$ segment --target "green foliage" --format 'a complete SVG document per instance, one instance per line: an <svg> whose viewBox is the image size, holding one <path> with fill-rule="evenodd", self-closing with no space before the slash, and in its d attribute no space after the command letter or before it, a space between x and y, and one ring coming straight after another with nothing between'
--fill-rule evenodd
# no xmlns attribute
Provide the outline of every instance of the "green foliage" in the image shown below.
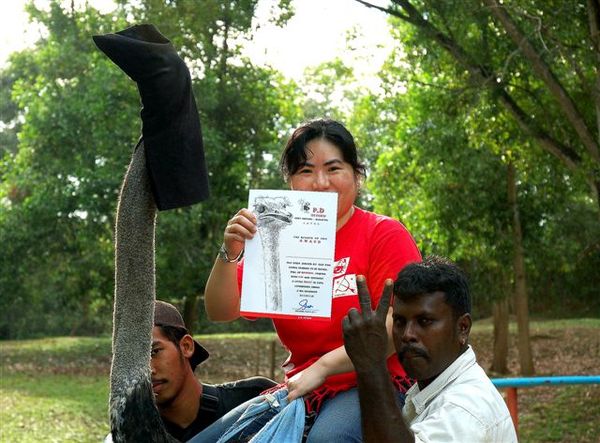
<svg viewBox="0 0 600 443"><path fill-rule="evenodd" d="M384 103L382 107L389 110L389 120L399 119L398 123L389 122L395 134L386 138L390 140L395 139L395 147L381 154L375 166L372 178L367 184L374 197L373 205L376 211L389 214L403 221L415 237L423 253L449 256L460 262L470 275L477 308L487 306L490 300L504 295L507 288L504 283L508 270L503 267L510 262L510 222L506 200L506 171L501 159L482 146L471 146L468 136L461 125L460 112L452 97L437 90L414 88L405 94L395 97L391 103ZM393 108L402 109L403 117L392 114ZM431 114L430 109L446 110ZM382 110L377 102L373 107Z"/></svg>
<svg viewBox="0 0 600 443"><path fill-rule="evenodd" d="M490 14L490 8L475 2L434 2L425 0L412 2L395 1L391 10L409 20L390 19L398 45L381 72L383 93L362 99L354 118L360 120L358 127L376 160L368 187L374 196L374 209L401 219L411 231L424 252L446 255L460 262L470 275L480 316L489 314L488 301L510 293L512 260L511 217L508 206L506 166L510 161L517 169L518 199L533 306L545 312L553 305L564 307L565 301L575 312L594 316L600 313L597 297L600 226L598 222L598 202L588 186L596 174L587 159L570 170L558 159L541 150L537 138L523 128L501 104L507 94L522 108L531 127L573 149L586 159L588 154L564 115L564 111ZM583 113L589 126L593 127L595 107L590 87L595 81L593 54L585 42L588 32L585 5L578 1L575 15L568 14L566 5L551 2L526 1L509 4L507 9L534 42ZM417 20L421 17L446 37L444 44ZM574 53L567 53L567 47L574 47ZM492 72L497 76L481 80Z"/></svg>
<svg viewBox="0 0 600 443"><path fill-rule="evenodd" d="M365 91L358 85L352 68L346 65L341 59L337 58L306 70L303 81L300 86L305 95L302 106L306 120L310 119L326 117L341 121L345 121L351 113L354 103Z"/></svg>
<svg viewBox="0 0 600 443"><path fill-rule="evenodd" d="M200 297L228 218L245 205L248 187L279 187L283 183L277 178L275 154L298 112L291 103L296 90L273 71L253 66L249 61L240 58L237 42L249 32L257 1L225 2L215 0L204 2L140 2L133 6L124 1L114 14L102 15L92 8L66 10L55 0L47 13L29 5L30 16L47 27L47 36L34 49L14 54L0 78L11 89L11 101L2 107L4 121L23 121L2 134L8 140L19 140L1 151L0 176L0 239L2 243L0 275L0 337L21 337L42 334L91 334L110 331L113 277L113 219L119 186L140 131L139 99L134 83L95 47L90 36L120 30L135 22L153 22L170 38L191 67L194 91L198 102L203 129L212 196L206 203L159 214L157 234L157 297L176 302ZM284 22L291 12L289 1L281 1L273 19Z"/></svg>
<svg viewBox="0 0 600 443"><path fill-rule="evenodd" d="M128 151L136 132L127 118L127 110L133 111L137 99L134 91L127 91L126 82L94 48L90 35L120 24L93 13L67 15L55 3L47 14L30 7L31 15L48 27L49 36L34 49L14 55L3 76L16 79L12 84L12 99L24 121L19 130L18 152L4 154L0 198L2 210L0 217L0 241L4 244L0 274L2 317L0 321L1 336L7 337L76 331L91 333L106 328L107 323L96 316L105 311L111 290L112 270L112 218L120 175L129 155Z"/></svg>
<svg viewBox="0 0 600 443"><path fill-rule="evenodd" d="M248 188L284 188L276 166L280 150L291 129L305 119L326 115L346 122L356 138L370 175L360 197L361 205L403 220L425 253L443 254L458 260L470 274L480 316L488 314L490 301L511 291L511 228L506 196L506 166L510 161L517 168L519 200L534 312L599 316L600 228L597 203L588 189L597 168L554 99L487 9L476 2L414 2L422 16L461 46L472 64L497 75L493 89L419 28L394 18L392 23L398 46L383 68L381 93L369 94L357 82L352 69L337 58L307 71L305 79L295 84L270 68L258 68L241 56L240 45L252 36L257 0L158 1L120 2L116 12L104 16L90 7L71 9L54 0L46 12L29 5L28 11L47 31L34 47L11 55L10 64L0 72L0 329L0 338L110 332L113 283L113 220L118 189L140 131L139 100L135 85L94 46L90 36L122 29L134 23L153 22L171 40L190 66L202 124L212 195L205 203L159 214L157 226L157 296L179 305L191 321L196 313L198 331L272 330L270 321L210 324L203 313L202 292L228 219L246 203ZM596 62L587 42L586 6L580 0L567 7L560 2L525 0L511 3L509 11L573 97L588 127L595 119L593 88ZM572 170L543 150L500 104L502 92L509 93L535 127L577 152L582 160ZM293 13L291 0L273 2L271 20L282 25Z"/></svg>

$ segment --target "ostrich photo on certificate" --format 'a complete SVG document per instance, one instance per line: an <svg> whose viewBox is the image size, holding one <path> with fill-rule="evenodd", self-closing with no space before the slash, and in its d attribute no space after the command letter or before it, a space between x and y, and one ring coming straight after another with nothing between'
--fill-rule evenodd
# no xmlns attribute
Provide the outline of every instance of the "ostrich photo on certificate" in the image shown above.
<svg viewBox="0 0 600 443"><path fill-rule="evenodd" d="M257 217L257 233L252 240L246 240L241 301L241 314L255 317L288 318L310 318L328 320L331 315L332 282L337 212L337 193L278 190L250 190L248 207Z"/></svg>

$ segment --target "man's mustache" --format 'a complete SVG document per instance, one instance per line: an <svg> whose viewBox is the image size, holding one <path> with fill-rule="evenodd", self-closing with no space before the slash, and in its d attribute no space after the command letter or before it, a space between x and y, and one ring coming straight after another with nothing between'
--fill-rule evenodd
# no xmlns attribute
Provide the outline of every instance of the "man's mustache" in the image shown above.
<svg viewBox="0 0 600 443"><path fill-rule="evenodd" d="M422 357L428 360L429 360L429 354L425 351L419 348L409 345L405 346L404 346L398 350L397 354L400 361L402 361L407 353L416 356Z"/></svg>

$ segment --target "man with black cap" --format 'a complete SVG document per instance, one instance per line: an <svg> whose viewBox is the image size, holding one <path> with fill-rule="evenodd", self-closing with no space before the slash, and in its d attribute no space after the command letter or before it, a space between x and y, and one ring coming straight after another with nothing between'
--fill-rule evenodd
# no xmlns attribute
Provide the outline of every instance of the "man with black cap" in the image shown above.
<svg viewBox="0 0 600 443"><path fill-rule="evenodd" d="M152 342L151 374L153 391L158 409L169 434L181 441L186 441L238 405L258 395L263 391L274 386L276 382L264 377L254 377L219 385L202 384L194 374L195 367L210 357L208 351L190 335L178 310L172 305L163 301L156 301Z"/></svg>

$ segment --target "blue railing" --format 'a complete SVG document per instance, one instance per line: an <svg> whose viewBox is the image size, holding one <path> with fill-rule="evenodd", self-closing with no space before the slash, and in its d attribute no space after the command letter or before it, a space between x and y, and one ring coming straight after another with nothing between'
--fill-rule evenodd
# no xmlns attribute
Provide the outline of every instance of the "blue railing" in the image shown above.
<svg viewBox="0 0 600 443"><path fill-rule="evenodd" d="M545 385L562 384L600 384L600 375L593 375L591 376L552 376L505 378L495 378L491 379L492 383L498 388L517 387L515 388L526 387L532 387Z"/></svg>
<svg viewBox="0 0 600 443"><path fill-rule="evenodd" d="M551 376L529 377L505 378L492 378L491 381L498 389L507 389L507 395L506 402L515 427L518 433L518 403L517 388L527 388L540 386L559 385L592 384L600 384L600 375L592 375L590 376Z"/></svg>

